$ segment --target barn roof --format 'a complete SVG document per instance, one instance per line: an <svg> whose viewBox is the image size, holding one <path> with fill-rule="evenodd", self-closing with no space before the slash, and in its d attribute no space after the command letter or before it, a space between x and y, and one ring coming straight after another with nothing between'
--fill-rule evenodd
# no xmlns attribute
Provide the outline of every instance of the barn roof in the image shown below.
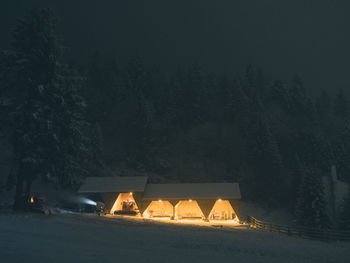
<svg viewBox="0 0 350 263"><path fill-rule="evenodd" d="M172 199L220 199L218 198L227 199L240 199L241 197L240 191L238 183L180 183L176 184L147 184L143 197L144 200Z"/></svg>
<svg viewBox="0 0 350 263"><path fill-rule="evenodd" d="M84 184L81 187L78 192L83 193L104 193L111 192L109 193L116 192L143 192L145 188L148 178L147 176L135 176L131 177L87 177Z"/></svg>

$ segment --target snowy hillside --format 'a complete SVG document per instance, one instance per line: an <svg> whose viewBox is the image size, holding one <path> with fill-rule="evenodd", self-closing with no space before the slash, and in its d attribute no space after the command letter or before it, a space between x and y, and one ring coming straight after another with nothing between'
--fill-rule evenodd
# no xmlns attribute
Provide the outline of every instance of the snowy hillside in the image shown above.
<svg viewBox="0 0 350 263"><path fill-rule="evenodd" d="M312 263L331 262L347 262L350 257L350 243L327 243L300 239L272 233L257 232L252 230L191 226L181 226L169 224L130 221L123 219L113 219L94 216L64 215L47 216L41 215L26 215L0 214L0 254L1 262L67 262L85 262L204 262L263 262L274 263L291 262L295 263L302 262Z"/></svg>

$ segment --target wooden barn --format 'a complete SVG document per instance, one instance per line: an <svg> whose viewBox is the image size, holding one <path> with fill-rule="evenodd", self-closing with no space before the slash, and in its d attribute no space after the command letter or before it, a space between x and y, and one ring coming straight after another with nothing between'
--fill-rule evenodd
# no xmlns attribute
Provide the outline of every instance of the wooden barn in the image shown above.
<svg viewBox="0 0 350 263"><path fill-rule="evenodd" d="M83 194L95 201L100 201L105 203L105 211L110 214L115 215L121 214L136 215L148 218L161 218L179 220L207 220L212 221L221 220L238 222L239 214L239 201L241 197L238 183L187 183L165 184L147 184L148 177L88 177L78 192Z"/></svg>

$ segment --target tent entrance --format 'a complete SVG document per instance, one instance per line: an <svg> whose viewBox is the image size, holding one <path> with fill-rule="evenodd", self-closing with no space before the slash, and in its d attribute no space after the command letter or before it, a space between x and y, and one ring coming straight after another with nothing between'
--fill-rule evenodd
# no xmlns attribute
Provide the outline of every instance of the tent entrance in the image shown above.
<svg viewBox="0 0 350 263"><path fill-rule="evenodd" d="M110 211L111 214L119 214L134 215L138 214L139 211L132 192L128 193L120 193L117 198Z"/></svg>
<svg viewBox="0 0 350 263"><path fill-rule="evenodd" d="M179 201L179 202L175 207L175 218L178 219L203 219L205 218L196 200L183 200L183 201Z"/></svg>
<svg viewBox="0 0 350 263"><path fill-rule="evenodd" d="M236 214L229 201L227 200L222 200L220 199L216 201L209 215L209 220L233 220L237 218Z"/></svg>
<svg viewBox="0 0 350 263"><path fill-rule="evenodd" d="M144 212L143 215L144 217L149 218L169 218L173 217L173 206L169 201L159 200L157 201L152 201Z"/></svg>

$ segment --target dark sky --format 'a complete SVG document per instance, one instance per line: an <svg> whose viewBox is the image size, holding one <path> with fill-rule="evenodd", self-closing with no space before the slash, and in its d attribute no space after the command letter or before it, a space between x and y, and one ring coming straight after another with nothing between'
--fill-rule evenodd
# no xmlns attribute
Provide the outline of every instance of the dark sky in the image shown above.
<svg viewBox="0 0 350 263"><path fill-rule="evenodd" d="M347 89L350 85L350 1L346 0L173 0L29 0L1 0L0 15L0 48L8 48L10 41L10 33L17 18L22 16L27 8L34 6L51 6L61 19L61 31L67 45L71 47L71 54L75 59L87 57L95 50L114 53L121 62L138 54L149 64L155 63L166 69L174 69L178 64L187 65L194 62L200 63L206 70L220 72L235 72L243 69L248 64L260 66L272 77L289 81L295 73L300 74L310 90L325 88L329 90L341 87Z"/></svg>

